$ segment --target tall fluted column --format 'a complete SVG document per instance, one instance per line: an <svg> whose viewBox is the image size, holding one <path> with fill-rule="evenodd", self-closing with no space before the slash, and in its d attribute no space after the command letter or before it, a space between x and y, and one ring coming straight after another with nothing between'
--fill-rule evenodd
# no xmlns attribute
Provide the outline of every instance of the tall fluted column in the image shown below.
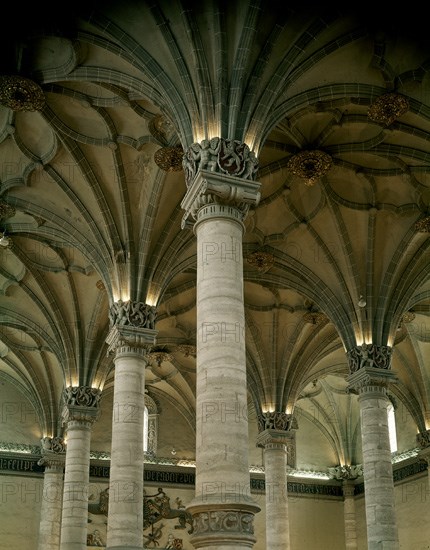
<svg viewBox="0 0 430 550"><path fill-rule="evenodd" d="M144 457L143 437L145 398L145 370L148 352L154 344L156 333L154 329L155 317L155 308L140 302L125 302L119 301L112 305L110 313L112 328L107 340L109 350L115 352L115 372L109 493L107 543L108 550L141 550L143 546L143 479Z"/></svg>
<svg viewBox="0 0 430 550"><path fill-rule="evenodd" d="M288 460L288 450L291 444L292 435L297 428L297 422L291 415L281 412L263 413L259 420L260 432L257 439L257 446L264 448L265 484L266 524L266 548L273 550L290 550L287 480Z"/></svg>
<svg viewBox="0 0 430 550"><path fill-rule="evenodd" d="M346 465L328 469L333 478L343 482L342 487L344 499L344 519L345 541L345 546L346 550L356 550L357 548L356 515L355 514L355 499L354 501L355 487L353 481L363 474L362 465Z"/></svg>
<svg viewBox="0 0 430 550"><path fill-rule="evenodd" d="M195 178L191 155L186 166L188 191L182 203L185 212L184 223L195 222L194 229L197 239L197 336L196 431L196 495L188 509L194 520L194 532L190 540L195 548L233 550L252 547L255 542L253 531L254 514L260 510L251 497L248 452L247 392L244 318L242 237L244 232L243 221L250 206L258 203L260 184L223 173L201 171L202 167L232 167L236 170L246 169L246 145L217 139L211 141L214 152L208 158L202 146L199 152L201 163ZM222 156L216 157L216 151L222 151Z"/></svg>
<svg viewBox="0 0 430 550"><path fill-rule="evenodd" d="M99 402L101 395L100 390L85 386L69 387L64 390L64 398L65 406L63 412L63 423L66 427L67 447L65 466L61 534L61 550L85 550L87 545L88 498L91 432L92 424L97 420L99 413Z"/></svg>
<svg viewBox="0 0 430 550"><path fill-rule="evenodd" d="M65 463L65 447L63 439L58 437L53 438L47 437L42 439L42 457L38 462L39 465L45 466L41 507L41 514L39 531L38 550L60 550L61 521L63 496L63 475Z"/></svg>
<svg viewBox="0 0 430 550"><path fill-rule="evenodd" d="M370 344L364 344L353 349L348 352L351 373L349 380L350 389L357 392L360 409L364 483L368 550L398 550L399 544L396 517L394 487L388 421L388 407L390 402L387 396L387 386L396 381L396 377L390 370L392 348L385 346L378 346Z"/></svg>

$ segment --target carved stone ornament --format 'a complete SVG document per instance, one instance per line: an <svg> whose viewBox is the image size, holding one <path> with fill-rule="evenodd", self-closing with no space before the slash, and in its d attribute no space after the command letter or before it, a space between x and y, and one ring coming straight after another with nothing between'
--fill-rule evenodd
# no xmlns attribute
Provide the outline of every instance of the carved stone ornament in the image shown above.
<svg viewBox="0 0 430 550"><path fill-rule="evenodd" d="M60 437L45 437L41 439L41 447L42 453L49 452L58 454L66 452L66 445L64 439Z"/></svg>
<svg viewBox="0 0 430 550"><path fill-rule="evenodd" d="M409 103L406 97L396 93L388 93L379 97L370 107L368 111L368 115L369 119L383 126L388 126L405 113L406 113L409 108Z"/></svg>
<svg viewBox="0 0 430 550"><path fill-rule="evenodd" d="M259 272L264 273L271 269L274 264L274 256L268 252L260 251L256 251L247 256L246 261L251 265L256 268Z"/></svg>
<svg viewBox="0 0 430 550"><path fill-rule="evenodd" d="M332 468L328 468L329 475L334 479L341 481L346 480L354 480L363 475L363 468L361 464L356 465L347 465L339 466Z"/></svg>
<svg viewBox="0 0 430 550"><path fill-rule="evenodd" d="M5 202L1 200L0 201L0 219L6 219L14 216L16 212L16 209L12 206Z"/></svg>
<svg viewBox="0 0 430 550"><path fill-rule="evenodd" d="M214 510L210 511L204 511L193 515L194 537L211 533L238 533L253 534L254 530L253 523L254 515L245 511L227 510Z"/></svg>
<svg viewBox="0 0 430 550"><path fill-rule="evenodd" d="M415 229L417 232L426 233L430 233L430 216L426 216L415 223Z"/></svg>
<svg viewBox="0 0 430 550"><path fill-rule="evenodd" d="M63 394L64 402L67 407L73 406L91 408L97 408L99 404L101 397L101 390L97 388L93 388L88 386L80 386L76 387L70 386L64 389Z"/></svg>
<svg viewBox="0 0 430 550"><path fill-rule="evenodd" d="M193 143L184 154L183 163L185 173L185 177L187 188L191 185L200 170L206 170L212 172L218 172L241 178L254 180L258 169L258 161L254 152L250 150L249 146L242 142L234 140L215 137L209 140L205 139L199 143Z"/></svg>
<svg viewBox="0 0 430 550"><path fill-rule="evenodd" d="M298 424L297 420L293 415L282 412L265 412L258 416L258 420L259 430L261 432L268 429L275 430L289 431L298 429Z"/></svg>
<svg viewBox="0 0 430 550"><path fill-rule="evenodd" d="M17 75L4 75L0 77L0 103L14 111L39 111L44 107L45 101L45 97L43 91L39 85L30 79Z"/></svg>
<svg viewBox="0 0 430 550"><path fill-rule="evenodd" d="M320 150L304 150L292 156L287 165L287 168L295 175L303 179L305 184L308 186L312 186L324 175L329 171L332 165L332 159L330 155Z"/></svg>
<svg viewBox="0 0 430 550"><path fill-rule="evenodd" d="M163 147L157 150L154 155L154 160L158 167L164 171L168 172L179 171L183 170L183 158L184 154L183 150L181 146L174 147Z"/></svg>
<svg viewBox="0 0 430 550"><path fill-rule="evenodd" d="M176 349L186 357L190 357L190 356L195 358L197 353L197 349L195 345L185 344L179 344Z"/></svg>
<svg viewBox="0 0 430 550"><path fill-rule="evenodd" d="M430 430L426 430L426 431L418 433L416 437L417 444L418 444L421 449L425 449L430 447Z"/></svg>
<svg viewBox="0 0 430 550"><path fill-rule="evenodd" d="M391 363L392 348L388 346L381 346L363 343L362 345L353 348L347 352L347 356L349 364L350 373L354 373L363 368L368 367L383 369L390 369Z"/></svg>
<svg viewBox="0 0 430 550"><path fill-rule="evenodd" d="M142 302L134 302L130 300L126 301L119 300L113 303L109 312L109 318L111 326L129 326L150 329L154 329L156 320L157 310L155 306L151 306Z"/></svg>

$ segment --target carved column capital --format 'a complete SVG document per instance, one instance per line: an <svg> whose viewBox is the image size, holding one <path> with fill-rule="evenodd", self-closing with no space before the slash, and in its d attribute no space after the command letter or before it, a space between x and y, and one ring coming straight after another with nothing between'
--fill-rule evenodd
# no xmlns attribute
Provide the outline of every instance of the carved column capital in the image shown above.
<svg viewBox="0 0 430 550"><path fill-rule="evenodd" d="M157 311L155 306L151 306L142 302L125 301L119 300L111 305L109 316L111 329L106 340L108 347L108 354L116 351L116 356L135 354L142 356L146 356L154 344L157 332L154 330Z"/></svg>
<svg viewBox="0 0 430 550"><path fill-rule="evenodd" d="M195 221L200 221L204 219L224 217L233 219L241 223L248 213L250 207L258 205L261 195L259 189L261 184L238 177L213 172L199 171L188 190L181 204L182 208L185 212L182 221L182 227L193 225Z"/></svg>
<svg viewBox="0 0 430 550"><path fill-rule="evenodd" d="M88 386L71 386L64 389L63 394L64 406L62 415L63 425L68 424L73 421L91 424L96 421L100 413L99 406L99 402L101 398L101 390L97 388L93 388Z"/></svg>
<svg viewBox="0 0 430 550"><path fill-rule="evenodd" d="M428 466L430 466L430 430L426 430L417 434L416 439L418 445L420 449L418 453L419 460L427 463Z"/></svg>
<svg viewBox="0 0 430 550"><path fill-rule="evenodd" d="M288 432L279 430L274 430L268 429L258 434L256 442L258 447L264 448L266 450L287 450L287 445L291 442L291 437Z"/></svg>
<svg viewBox="0 0 430 550"><path fill-rule="evenodd" d="M361 464L355 465L343 465L332 468L328 468L328 470L330 477L339 481L349 481L354 480L363 475L363 468Z"/></svg>
<svg viewBox="0 0 430 550"><path fill-rule="evenodd" d="M193 143L185 152L183 158L183 165L187 187L191 186L197 175L201 171L208 171L241 178L249 180L254 180L258 169L258 160L254 152L250 150L248 145L237 140L215 137L210 140L205 139L199 143Z"/></svg>
<svg viewBox="0 0 430 550"><path fill-rule="evenodd" d="M364 368L372 368L384 370L389 370L391 366L392 347L388 346L382 346L364 343L359 346L353 347L347 352L347 356L349 364L350 374L353 374Z"/></svg>
<svg viewBox="0 0 430 550"><path fill-rule="evenodd" d="M287 468L296 468L296 448L295 433L298 428L298 424L297 420L292 414L288 414L280 411L276 412L268 412L260 414L258 418L259 434L256 441L257 446L265 449L265 451L276 450L284 450L287 454Z"/></svg>
<svg viewBox="0 0 430 550"><path fill-rule="evenodd" d="M42 456L37 465L45 466L47 469L54 470L61 470L64 468L65 460L66 447L64 439L60 437L45 437L41 439L41 452Z"/></svg>
<svg viewBox="0 0 430 550"><path fill-rule="evenodd" d="M363 367L349 376L348 381L349 382L348 391L352 393L356 393L360 395L367 393L372 393L387 396L387 389L390 384L397 382L397 378L394 373L390 371L372 367Z"/></svg>
<svg viewBox="0 0 430 550"><path fill-rule="evenodd" d="M263 432L264 430L289 431L298 429L298 423L296 418L292 414L288 414L284 412L278 411L272 412L266 412L258 415L258 422L259 432Z"/></svg>

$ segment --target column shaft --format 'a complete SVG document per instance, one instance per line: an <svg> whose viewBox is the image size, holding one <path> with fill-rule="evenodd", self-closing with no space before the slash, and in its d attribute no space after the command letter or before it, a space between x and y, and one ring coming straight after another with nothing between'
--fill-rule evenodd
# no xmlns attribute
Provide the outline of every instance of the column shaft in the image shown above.
<svg viewBox="0 0 430 550"><path fill-rule="evenodd" d="M365 489L365 497L368 543L368 550L394 550L398 548L398 540L396 519L393 475L389 435L387 410L389 402L385 394L385 389L377 387L374 391L370 390L364 391L359 395L363 456L363 470Z"/></svg>
<svg viewBox="0 0 430 550"><path fill-rule="evenodd" d="M247 402L245 359L242 246L242 225L235 220L219 218L206 220L198 224L196 231L198 252L197 287L197 319L198 333L197 366L197 463L196 494L205 497L216 495L223 500L240 500L242 491L247 496L249 489Z"/></svg>
<svg viewBox="0 0 430 550"><path fill-rule="evenodd" d="M88 498L90 454L91 422L83 420L69 420L67 424L67 450L65 464L63 505L61 531L61 550L86 550L87 542Z"/></svg>
<svg viewBox="0 0 430 550"><path fill-rule="evenodd" d="M39 532L38 550L59 550L60 546L61 522L63 494L63 474L64 464L58 465L46 466L44 476L42 501L41 504L41 516Z"/></svg>
<svg viewBox="0 0 430 550"><path fill-rule="evenodd" d="M345 482L343 486L344 500L344 516L345 538L345 546L346 550L357 550L356 516L355 513L354 486L346 483Z"/></svg>
<svg viewBox="0 0 430 550"><path fill-rule="evenodd" d="M251 497L250 490L246 363L242 244L243 232L243 219L250 205L259 201L258 184L222 174L200 171L190 184L182 205L186 211L185 220L191 214L196 221L194 228L197 238L197 367L196 398L196 497L187 509L193 515L194 531L191 540L194 547L209 550L235 550L254 546L253 523L254 515L259 509ZM230 142L228 152L220 159L223 163L230 154L229 166L238 155L233 155L237 142Z"/></svg>
<svg viewBox="0 0 430 550"><path fill-rule="evenodd" d="M287 479L287 458L286 445L273 444L266 444L264 452L265 478L266 529L266 548L273 550L290 550L288 506Z"/></svg>
<svg viewBox="0 0 430 550"><path fill-rule="evenodd" d="M143 422L145 401L144 396L144 376L146 363L139 352L130 348L130 356L124 348L124 353L118 352L115 361L115 376L112 430L111 464L110 471L107 549L141 549L143 544Z"/></svg>

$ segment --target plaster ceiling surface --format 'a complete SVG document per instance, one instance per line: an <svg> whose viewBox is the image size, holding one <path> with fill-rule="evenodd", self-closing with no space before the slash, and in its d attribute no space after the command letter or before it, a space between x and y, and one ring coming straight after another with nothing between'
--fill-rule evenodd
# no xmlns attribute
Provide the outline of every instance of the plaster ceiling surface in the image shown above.
<svg viewBox="0 0 430 550"><path fill-rule="evenodd" d="M243 248L246 351L249 397L253 410L282 410L299 416L298 467L322 467L361 462L357 396L349 392L347 350L364 342L393 346L392 368L399 380L389 388L392 398L403 407L407 429L399 429L399 451L411 449L416 432L425 430L430 419L429 380L430 302L429 233L416 230L416 222L430 215L430 111L429 48L420 35L419 17L396 24L393 14L355 13L329 7L283 10L262 2L128 2L76 5L70 16L57 17L54 11L39 11L15 29L14 40L4 44L3 73L28 77L41 87L45 99L42 109L24 112L0 105L0 199L5 206L0 229L12 239L12 247L0 249L0 370L4 380L34 403L42 436L58 434L63 387L83 384L111 389L114 377L113 360L106 352L110 305L119 298L157 304L157 348L170 354L166 362L150 362L146 375L149 394L173 407L191 426L195 417L196 360L194 350L180 345L196 346L196 239L191 227L181 225L184 214L181 203L187 189L183 170L164 171L153 161L160 148L183 147L217 136L244 141L258 155L262 199L246 218ZM290 160L301 151L323 151L331 161L328 170L311 185L292 170ZM406 99L407 107L389 123L370 118L370 109L385 93ZM261 266L251 260L256 253L267 254L268 263ZM311 442L324 440L319 457Z"/></svg>

